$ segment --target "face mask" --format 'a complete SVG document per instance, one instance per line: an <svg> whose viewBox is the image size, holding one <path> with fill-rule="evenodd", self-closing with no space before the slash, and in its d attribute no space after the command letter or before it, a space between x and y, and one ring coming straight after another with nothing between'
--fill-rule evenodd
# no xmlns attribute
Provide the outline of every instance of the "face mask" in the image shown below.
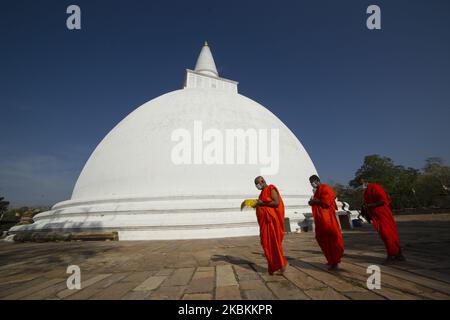
<svg viewBox="0 0 450 320"><path fill-rule="evenodd" d="M363 189L367 189L368 183L363 183L362 187Z"/></svg>
<svg viewBox="0 0 450 320"><path fill-rule="evenodd" d="M319 183L315 181L311 183L312 187L314 188L312 189L317 189L319 185Z"/></svg>
<svg viewBox="0 0 450 320"><path fill-rule="evenodd" d="M259 183L259 184L256 185L256 186L258 190L262 190L263 189L263 185Z"/></svg>

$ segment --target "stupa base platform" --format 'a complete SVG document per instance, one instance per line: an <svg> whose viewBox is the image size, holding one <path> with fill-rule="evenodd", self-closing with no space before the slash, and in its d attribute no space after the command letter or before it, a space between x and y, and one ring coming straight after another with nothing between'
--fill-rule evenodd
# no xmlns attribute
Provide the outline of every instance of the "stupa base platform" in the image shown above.
<svg viewBox="0 0 450 320"><path fill-rule="evenodd" d="M48 242L71 241L118 241L119 237L117 232L64 232L52 231L48 232L42 231L40 232L22 232L16 233L12 239L17 242Z"/></svg>

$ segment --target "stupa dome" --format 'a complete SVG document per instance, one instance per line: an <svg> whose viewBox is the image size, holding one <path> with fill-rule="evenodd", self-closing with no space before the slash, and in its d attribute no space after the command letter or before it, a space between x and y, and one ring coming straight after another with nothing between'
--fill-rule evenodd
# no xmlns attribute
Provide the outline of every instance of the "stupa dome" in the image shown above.
<svg viewBox="0 0 450 320"><path fill-rule="evenodd" d="M238 93L237 82L219 77L210 49L205 45L202 50L195 70L187 70L183 88L160 96L137 108L111 130L96 148L86 163L75 185L71 199L55 204L51 210L34 216L34 224L14 227L11 231L85 230L106 230L119 231L119 240L205 238L257 235L259 231L254 212L240 212L240 201L249 198L257 198L259 191L255 188L253 180L256 176L263 175L268 183L278 186L286 207L286 217L290 218L293 227L304 217L302 213L311 212L307 202L312 194L308 178L317 172L308 154L296 136L272 113L262 105Z"/></svg>

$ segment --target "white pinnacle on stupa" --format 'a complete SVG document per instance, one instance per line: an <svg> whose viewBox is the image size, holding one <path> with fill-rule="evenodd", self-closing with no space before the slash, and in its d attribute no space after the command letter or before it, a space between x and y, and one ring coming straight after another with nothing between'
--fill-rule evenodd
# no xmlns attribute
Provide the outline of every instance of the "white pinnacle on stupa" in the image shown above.
<svg viewBox="0 0 450 320"><path fill-rule="evenodd" d="M202 48L200 53L195 67L195 71L202 74L209 75L215 77L219 77L215 63L210 49L207 42L205 41L204 45Z"/></svg>

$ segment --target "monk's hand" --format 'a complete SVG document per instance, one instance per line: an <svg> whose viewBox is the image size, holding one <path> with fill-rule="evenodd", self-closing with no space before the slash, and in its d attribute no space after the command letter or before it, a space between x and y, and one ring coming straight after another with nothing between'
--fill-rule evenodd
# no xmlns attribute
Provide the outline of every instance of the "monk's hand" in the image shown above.
<svg viewBox="0 0 450 320"><path fill-rule="evenodd" d="M379 202L375 202L367 205L367 208L374 208L379 207L383 205L384 205L384 201L377 201Z"/></svg>
<svg viewBox="0 0 450 320"><path fill-rule="evenodd" d="M310 206L316 205L320 205L321 203L322 202L318 199L314 199L314 198L310 200L309 203Z"/></svg>
<svg viewBox="0 0 450 320"><path fill-rule="evenodd" d="M260 207L260 206L264 205L264 202L258 199L256 205L256 207Z"/></svg>

